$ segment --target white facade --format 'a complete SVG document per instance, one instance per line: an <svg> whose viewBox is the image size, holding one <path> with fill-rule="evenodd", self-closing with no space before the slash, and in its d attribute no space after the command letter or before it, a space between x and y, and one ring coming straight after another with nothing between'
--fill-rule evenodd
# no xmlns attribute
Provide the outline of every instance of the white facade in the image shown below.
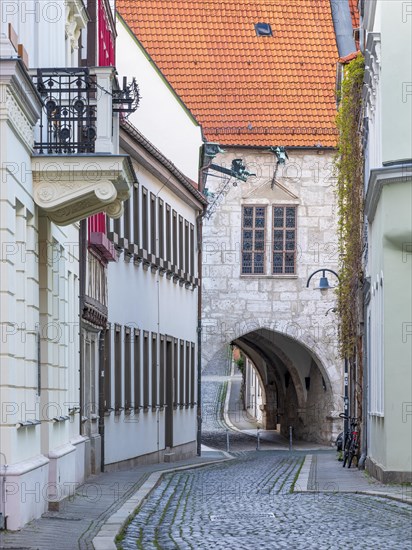
<svg viewBox="0 0 412 550"><path fill-rule="evenodd" d="M172 460L192 456L196 451L197 379L197 316L198 284L197 261L198 249L197 220L203 206L195 189L189 190L182 184L183 173L178 177L167 170L162 161L150 154L144 140L136 141L126 128L121 135L121 144L131 156L138 180L135 184L131 199L126 204L126 213L118 222L112 222L111 226L114 242L118 242L118 261L108 265L108 306L110 327L106 337L106 363L105 370L106 386L105 439L105 463L107 468L117 468L123 461L127 464L151 460Z"/></svg>
<svg viewBox="0 0 412 550"><path fill-rule="evenodd" d="M367 247L365 257L365 273L367 284L365 295L366 381L364 390L367 401L367 452L366 466L373 475L386 482L411 481L412 462L411 419L411 340L412 298L411 291L412 269L411 255L412 215L412 133L411 129L412 111L412 53L411 49L412 31L412 12L410 3L396 1L366 2L362 13L363 49L365 56L364 110L367 121L365 187L366 199L365 208L367 231Z"/></svg>
<svg viewBox="0 0 412 550"><path fill-rule="evenodd" d="M85 448L88 438L81 435L79 356L79 220L89 214L104 210L114 216L122 214L122 202L128 195L130 185L127 158L109 155L118 152L118 119L112 115L112 96L92 98L91 109L97 111L95 151L83 156L82 140L86 137L79 132L77 146L70 145L79 124L71 121L69 136L64 137L64 106L68 100L67 91L59 92L58 78L69 79L67 69L79 66L79 40L88 20L85 4L80 0L9 2L1 3L0 131L1 135L0 238L0 256L1 399L2 409L0 430L1 448L1 513L8 529L18 529L50 508L57 509L61 501L72 493L75 487L85 479ZM113 69L96 69L98 83L109 90L113 85ZM47 86L54 78L55 105L47 110L45 105L52 97ZM51 68L45 77L44 67Z"/></svg>

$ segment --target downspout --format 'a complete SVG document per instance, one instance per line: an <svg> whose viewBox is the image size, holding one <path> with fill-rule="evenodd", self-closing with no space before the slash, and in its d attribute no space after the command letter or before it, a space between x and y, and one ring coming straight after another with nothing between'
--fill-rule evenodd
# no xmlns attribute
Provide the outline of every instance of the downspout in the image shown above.
<svg viewBox="0 0 412 550"><path fill-rule="evenodd" d="M202 422L202 404L201 400L202 396L201 373L202 371L201 367L202 325L202 234L203 220L206 210L206 206L204 206L203 211L197 217L197 233L198 255L198 277L199 281L198 290L198 311L197 334L197 455L201 456ZM200 154L199 179L199 191L203 194L204 186L204 156L203 152L204 148L202 146Z"/></svg>
<svg viewBox="0 0 412 550"><path fill-rule="evenodd" d="M197 334L197 455L201 457L202 418L201 387L201 353L202 331L202 321L201 317L202 305L202 220L203 218L201 213L197 218L197 228L198 250L198 277L199 281L198 290L198 311Z"/></svg>
<svg viewBox="0 0 412 550"><path fill-rule="evenodd" d="M331 11L335 34L339 57L344 57L356 51L356 46L353 34L353 28L349 5L349 0L330 0L331 7Z"/></svg>
<svg viewBox="0 0 412 550"><path fill-rule="evenodd" d="M368 338L369 324L367 314L367 308L370 297L369 295L370 287L370 280L367 278L364 283L363 294L363 317L364 321L363 348L363 357L362 368L363 372L362 397L362 409L361 442L361 454L358 465L359 469L365 469L368 450L367 446L368 438L368 393L369 389L368 374L369 367L368 344Z"/></svg>
<svg viewBox="0 0 412 550"><path fill-rule="evenodd" d="M101 472L104 472L105 460L105 411L104 407L105 389L104 367L105 359L105 330L101 329L99 336L99 358L98 362L99 372L99 398L98 413L99 417L98 422L98 430L101 440L101 459L100 468Z"/></svg>

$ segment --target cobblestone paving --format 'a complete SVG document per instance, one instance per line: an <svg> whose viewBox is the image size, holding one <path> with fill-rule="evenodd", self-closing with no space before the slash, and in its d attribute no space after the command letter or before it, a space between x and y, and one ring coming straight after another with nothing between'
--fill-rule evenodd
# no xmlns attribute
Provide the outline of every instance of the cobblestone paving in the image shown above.
<svg viewBox="0 0 412 550"><path fill-rule="evenodd" d="M274 451L242 453L233 461L184 472L168 475L153 492L129 526L123 544L123 550L178 549L250 550L259 549L325 549L354 548L385 550L391 548L399 550L410 550L412 537L411 510L409 505L362 495L302 493L290 493L291 488L304 457L303 453L286 454Z"/></svg>
<svg viewBox="0 0 412 550"><path fill-rule="evenodd" d="M409 505L379 498L352 494L293 493L291 490L305 456L304 452L287 453L280 451L255 451L256 439L244 434L230 432L231 453L237 457L232 461L167 475L142 506L128 528L121 547L125 550L174 550L231 550L280 549L305 550L342 549L411 550L412 532L411 509ZM226 446L226 427L222 419L222 402L225 396L225 382L216 381L203 383L203 443L223 450Z"/></svg>

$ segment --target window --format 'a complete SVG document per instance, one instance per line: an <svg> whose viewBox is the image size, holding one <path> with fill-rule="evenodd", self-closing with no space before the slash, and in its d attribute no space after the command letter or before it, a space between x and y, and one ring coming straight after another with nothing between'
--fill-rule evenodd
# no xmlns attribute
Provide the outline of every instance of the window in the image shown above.
<svg viewBox="0 0 412 550"><path fill-rule="evenodd" d="M105 332L104 351L104 393L105 409L107 410L111 408L111 331L110 324Z"/></svg>
<svg viewBox="0 0 412 550"><path fill-rule="evenodd" d="M190 405L192 408L195 404L195 344L191 342L191 349L190 370Z"/></svg>
<svg viewBox="0 0 412 550"><path fill-rule="evenodd" d="M185 398L184 403L186 407L188 407L190 403L190 343L186 341L186 349L185 370Z"/></svg>
<svg viewBox="0 0 412 550"><path fill-rule="evenodd" d="M126 410L131 408L132 393L131 390L131 346L132 342L131 331L130 327L125 326L124 349L124 354L125 358L124 363L125 363L124 382L124 396L125 408Z"/></svg>
<svg viewBox="0 0 412 550"><path fill-rule="evenodd" d="M184 381L185 375L185 344L184 340L180 340L180 345L179 368L179 401L178 403L181 408L184 404L184 385L185 379Z"/></svg>
<svg viewBox="0 0 412 550"><path fill-rule="evenodd" d="M143 406L146 411L149 405L149 333L144 330L143 347Z"/></svg>
<svg viewBox="0 0 412 550"><path fill-rule="evenodd" d="M184 248L183 243L184 239L183 224L183 217L179 215L179 261L177 265L178 265L179 269L183 270L184 268L184 259L183 252Z"/></svg>
<svg viewBox="0 0 412 550"><path fill-rule="evenodd" d="M164 204L163 200L159 199L158 200L158 236L159 248L158 252L159 258L163 259L164 257Z"/></svg>
<svg viewBox="0 0 412 550"><path fill-rule="evenodd" d="M266 208L261 206L244 206L242 212L242 274L265 274L265 230Z"/></svg>
<svg viewBox="0 0 412 550"><path fill-rule="evenodd" d="M159 366L160 370L159 375L159 406L163 409L165 402L165 370L166 366L165 361L165 348L166 342L165 338L162 334L160 337L160 351Z"/></svg>
<svg viewBox="0 0 412 550"><path fill-rule="evenodd" d="M171 263L171 207L167 203L166 208L166 260Z"/></svg>
<svg viewBox="0 0 412 550"><path fill-rule="evenodd" d="M124 209L123 220L123 236L128 242L129 244L130 240L130 202L131 202L130 198L123 202Z"/></svg>
<svg viewBox="0 0 412 550"><path fill-rule="evenodd" d="M256 23L255 26L256 35L259 36L273 36L271 25L267 23Z"/></svg>
<svg viewBox="0 0 412 550"><path fill-rule="evenodd" d="M194 232L194 228L193 224L190 224L190 272L190 276L191 274L194 278L194 269L195 253Z"/></svg>
<svg viewBox="0 0 412 550"><path fill-rule="evenodd" d="M133 187L133 232L134 244L139 245L140 243L139 218L140 220L139 205L139 186L136 182Z"/></svg>
<svg viewBox="0 0 412 550"><path fill-rule="evenodd" d="M141 405L141 365L140 352L141 354L140 345L140 329L134 329L134 406L135 410L139 410Z"/></svg>
<svg viewBox="0 0 412 550"><path fill-rule="evenodd" d="M115 410L119 412L122 408L122 349L121 332L122 334L121 326L116 324L115 327L114 349L115 369Z"/></svg>
<svg viewBox="0 0 412 550"><path fill-rule="evenodd" d="M142 245L144 250L148 251L148 194L147 190L142 186Z"/></svg>
<svg viewBox="0 0 412 550"><path fill-rule="evenodd" d="M189 253L190 249L189 244L189 223L186 219L185 222L185 241L184 245L185 249L185 264L184 269L187 274L190 270L189 265Z"/></svg>
<svg viewBox="0 0 412 550"><path fill-rule="evenodd" d="M296 206L273 206L273 255L272 272L274 275L279 274L294 274L296 271Z"/></svg>
<svg viewBox="0 0 412 550"><path fill-rule="evenodd" d="M157 230L156 219L156 196L151 192L150 197L150 225L151 243L150 252L154 255L156 255L156 234Z"/></svg>
<svg viewBox="0 0 412 550"><path fill-rule="evenodd" d="M174 209L173 211L172 218L172 236L173 258L173 263L177 268L178 263L178 259L177 254L178 256L177 241L177 213Z"/></svg>
<svg viewBox="0 0 412 550"><path fill-rule="evenodd" d="M152 332L152 340L151 363L151 371L152 379L151 386L152 394L151 405L154 410L158 404L158 399L157 395L158 389L158 384L157 361L157 334Z"/></svg>

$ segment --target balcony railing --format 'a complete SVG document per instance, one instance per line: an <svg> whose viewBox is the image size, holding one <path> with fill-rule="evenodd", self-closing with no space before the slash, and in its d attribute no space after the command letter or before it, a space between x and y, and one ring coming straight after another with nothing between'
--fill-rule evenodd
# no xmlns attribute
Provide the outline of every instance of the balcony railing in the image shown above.
<svg viewBox="0 0 412 550"><path fill-rule="evenodd" d="M123 88L120 88L113 67L100 67L96 68L76 68L38 69L32 76L43 103L43 107L34 145L35 153L43 155L62 155L111 153L115 155L118 151L117 129L118 125L118 113L127 116L137 109L140 98L138 86L134 78L129 84L123 78Z"/></svg>
<svg viewBox="0 0 412 550"><path fill-rule="evenodd" d="M98 89L95 75L91 75L89 69L85 68L65 69L38 69L34 81L43 101L43 108L40 121L39 132L39 141L35 142L35 151L39 154L82 154L95 152L97 109L97 95Z"/></svg>

